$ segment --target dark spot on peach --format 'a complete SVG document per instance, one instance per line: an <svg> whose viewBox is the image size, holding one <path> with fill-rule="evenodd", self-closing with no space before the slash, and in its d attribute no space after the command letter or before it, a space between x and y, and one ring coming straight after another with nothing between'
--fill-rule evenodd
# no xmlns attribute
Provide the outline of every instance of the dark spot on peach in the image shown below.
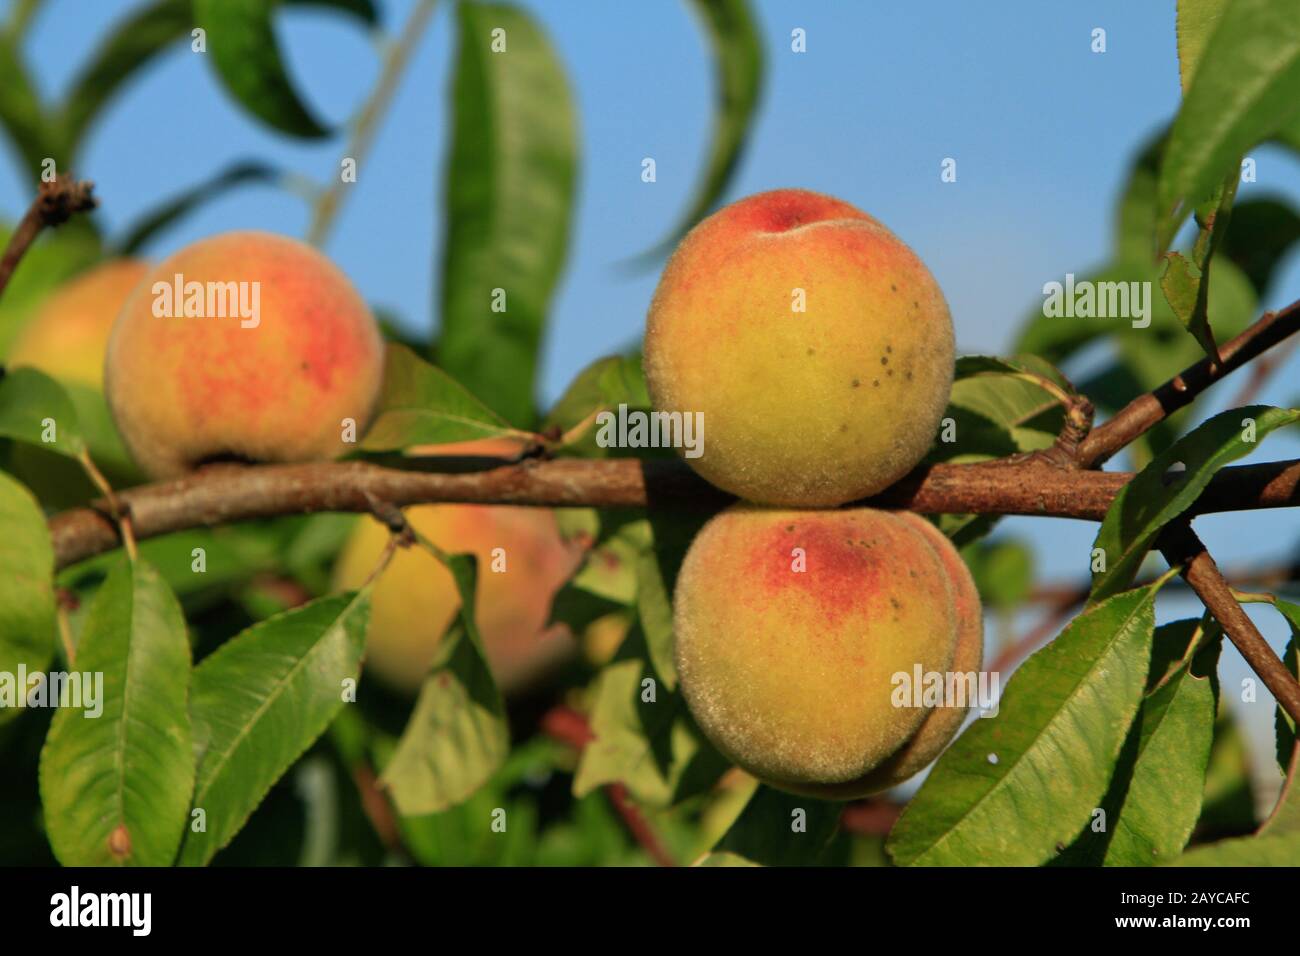
<svg viewBox="0 0 1300 956"><path fill-rule="evenodd" d="M894 373L894 369L888 369L887 372L887 376L888 376L892 377Z"/></svg>
<svg viewBox="0 0 1300 956"><path fill-rule="evenodd" d="M842 423L839 430L841 432L847 432L848 428L847 424Z"/></svg>
<svg viewBox="0 0 1300 956"><path fill-rule="evenodd" d="M880 383L878 379L873 379L873 387L879 387Z"/></svg>
<svg viewBox="0 0 1300 956"><path fill-rule="evenodd" d="M815 353L813 348L808 348L806 353L809 357L810 356L814 355Z"/></svg>
<svg viewBox="0 0 1300 956"><path fill-rule="evenodd" d="M881 366L888 365L889 360L887 356L881 356Z"/></svg>
<svg viewBox="0 0 1300 956"><path fill-rule="evenodd" d="M856 378L852 380L852 388L856 388L860 387L860 380Z"/></svg>
<svg viewBox="0 0 1300 956"><path fill-rule="evenodd" d="M795 525L791 524L786 526L786 531L789 532L793 532L795 529Z"/></svg>
<svg viewBox="0 0 1300 956"><path fill-rule="evenodd" d="M896 284L891 283L890 287L892 292L897 292L897 288Z"/></svg>
<svg viewBox="0 0 1300 956"><path fill-rule="evenodd" d="M910 369L906 371L905 376L906 380L911 381L913 377L912 371Z"/></svg>
<svg viewBox="0 0 1300 956"><path fill-rule="evenodd" d="M886 353L892 354L892 346L887 344L885 349Z"/></svg>

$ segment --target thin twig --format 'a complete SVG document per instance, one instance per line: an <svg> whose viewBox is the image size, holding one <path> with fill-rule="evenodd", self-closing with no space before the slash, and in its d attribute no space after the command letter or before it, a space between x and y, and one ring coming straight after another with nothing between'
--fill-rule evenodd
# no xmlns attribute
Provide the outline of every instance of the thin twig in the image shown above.
<svg viewBox="0 0 1300 956"><path fill-rule="evenodd" d="M677 866L676 862L630 797L623 783L615 782L605 785L604 790L612 805L635 840L658 865L668 867ZM548 736L581 752L595 737L587 720L581 713L564 706L556 706L542 716L541 729Z"/></svg>
<svg viewBox="0 0 1300 956"><path fill-rule="evenodd" d="M1285 339L1300 330L1300 300L1279 311L1266 313L1240 334L1220 348L1222 363L1216 363L1206 357L1152 391L1139 396L1088 435L1079 446L1078 464L1084 468L1095 468L1175 411L1189 404L1209 386Z"/></svg>
<svg viewBox="0 0 1300 956"><path fill-rule="evenodd" d="M419 0L409 17L398 40L390 49L385 59L379 80L357 117L343 158L353 160L358 171L370 147L380 119L392 99L403 71L416 43L423 34L436 5L436 0ZM319 196L313 212L313 218L308 231L308 242L318 247L323 244L341 204L345 182L337 174L330 188Z"/></svg>
<svg viewBox="0 0 1300 956"><path fill-rule="evenodd" d="M1171 566L1181 566L1180 573L1217 621L1251 667L1273 694L1282 708L1300 725L1300 684L1269 645L1234 596L1232 590L1203 544L1187 522L1180 521L1165 528L1158 545Z"/></svg>
<svg viewBox="0 0 1300 956"><path fill-rule="evenodd" d="M41 182L38 194L13 233L0 261L0 296L4 292L20 260L45 227L61 225L74 214L94 209L98 202L93 196L93 182L79 181L69 176L58 175L52 182Z"/></svg>
<svg viewBox="0 0 1300 956"><path fill-rule="evenodd" d="M323 512L370 512L373 497L399 506L438 502L608 508L668 506L680 509L717 510L733 500L697 476L685 463L674 459L641 459L528 461L465 473L445 470L456 466L451 459L410 460L403 469L360 461L273 465L213 465L183 478L119 492L117 498L129 508L136 537L141 540L172 532L284 515ZM1034 462L925 466L864 504L931 514L1011 514L1101 520L1120 489L1134 476L1130 473L1070 470ZM1189 514L1285 507L1300 503L1300 460L1227 467L1215 475ZM49 520L59 568L120 546L118 532L99 506L70 510Z"/></svg>

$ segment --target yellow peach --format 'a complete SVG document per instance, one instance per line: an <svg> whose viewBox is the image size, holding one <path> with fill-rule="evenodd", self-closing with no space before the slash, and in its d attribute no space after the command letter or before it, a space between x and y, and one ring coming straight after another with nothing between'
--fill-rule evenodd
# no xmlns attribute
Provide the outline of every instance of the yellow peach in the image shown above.
<svg viewBox="0 0 1300 956"><path fill-rule="evenodd" d="M847 799L869 791L868 777L917 732L930 713L926 708L894 705L895 675L948 670L955 653L957 616L947 570L920 530L893 514L864 508L834 511L775 510L740 503L721 512L702 528L688 550L676 585L674 605L675 657L682 692L702 732L734 763L775 787L816 796Z"/></svg>
<svg viewBox="0 0 1300 956"><path fill-rule="evenodd" d="M805 190L785 189L753 195L724 208L696 226L674 252L662 276L648 313L643 366L656 410L701 414L704 427L703 454L685 460L715 486L753 502L791 506L833 506L875 493L903 476L921 460L933 441L950 392L954 369L953 327L942 292L923 262L885 226L844 201Z"/></svg>
<svg viewBox="0 0 1300 956"><path fill-rule="evenodd" d="M258 461L295 461L333 458L355 447L377 400L383 365L383 341L369 308L341 271L315 249L291 239L263 232L236 231L194 242L152 269L128 300L112 332L105 367L106 395L120 431L140 466L156 477L177 476L209 460L231 458Z"/></svg>

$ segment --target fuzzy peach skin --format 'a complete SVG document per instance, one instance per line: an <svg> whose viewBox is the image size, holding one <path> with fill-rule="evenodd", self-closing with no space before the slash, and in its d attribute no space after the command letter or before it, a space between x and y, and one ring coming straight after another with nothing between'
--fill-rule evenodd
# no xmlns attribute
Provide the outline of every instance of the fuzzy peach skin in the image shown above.
<svg viewBox="0 0 1300 956"><path fill-rule="evenodd" d="M355 447L343 440L343 420L353 419L359 440L377 399L382 374L383 342L368 307L343 273L316 250L295 240L263 232L238 231L201 240L185 248L151 270L127 302L112 332L105 364L106 393L113 415L131 452L144 469L158 478L182 474L207 460L231 457L257 461L300 461L332 458ZM230 317L186 317L180 302L168 317L155 316L156 284L171 286L179 273L187 283L259 283L260 316L255 327L246 327L234 308Z"/></svg>
<svg viewBox="0 0 1300 956"><path fill-rule="evenodd" d="M94 267L79 275L50 295L41 305L14 343L6 362L9 367L33 367L61 381L83 384L98 391L102 388L105 357L110 336L121 307L149 270L148 262L130 259L117 259Z"/></svg>
<svg viewBox="0 0 1300 956"><path fill-rule="evenodd" d="M966 564L948 538L930 522L910 512L897 512L896 516L914 526L926 537L943 564L953 591L957 616L957 640L951 668L953 672L979 674L983 658L983 612L978 590ZM864 785L876 790L884 790L903 782L935 760L960 729L968 712L966 707L947 706L931 709L915 735L898 751L864 780Z"/></svg>
<svg viewBox="0 0 1300 956"><path fill-rule="evenodd" d="M475 612L490 666L502 690L508 693L522 689L573 652L577 646L565 627L547 628L552 598L576 568L580 551L563 542L553 512L538 508L449 504L406 508L406 519L421 534L447 553L473 553L479 562ZM439 643L460 607L459 596L448 568L417 544L397 551L377 582L372 599L366 658L366 669L398 692L415 693L430 669ZM357 528L341 554L334 573L335 589L358 588L371 575L390 536L387 527L368 517ZM505 571L493 571L493 549L504 549Z"/></svg>
<svg viewBox="0 0 1300 956"><path fill-rule="evenodd" d="M849 799L871 789L863 781L916 733L930 711L892 704L894 674L947 669L955 654L957 617L946 570L920 531L892 514L863 508L837 511L773 510L739 502L707 522L689 548L674 592L675 659L682 691L701 730L733 762L774 787L819 797ZM806 570L796 571L801 552Z"/></svg>
<svg viewBox="0 0 1300 956"><path fill-rule="evenodd" d="M676 249L664 271L648 313L643 362L651 395L658 411L703 412L703 455L686 460L709 482L744 499L774 505L830 507L875 493L909 472L929 450L948 398L954 371L954 339L949 310L935 280L920 259L883 225L844 201L806 190L786 189L753 195L722 209L695 227ZM795 311L797 290L802 290L806 311Z"/></svg>

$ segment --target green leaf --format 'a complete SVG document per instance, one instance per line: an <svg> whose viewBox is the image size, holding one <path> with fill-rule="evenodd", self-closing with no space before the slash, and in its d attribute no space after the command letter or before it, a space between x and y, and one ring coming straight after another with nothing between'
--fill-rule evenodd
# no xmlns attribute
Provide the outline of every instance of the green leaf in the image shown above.
<svg viewBox="0 0 1300 956"><path fill-rule="evenodd" d="M1274 598L1271 603L1283 617L1289 626L1291 635L1284 650L1283 661L1289 672L1300 677L1300 665L1297 658L1297 643L1300 639L1300 605ZM1297 739L1295 724L1285 710L1278 705L1275 716L1276 751L1278 763L1284 774L1288 772L1295 754Z"/></svg>
<svg viewBox="0 0 1300 956"><path fill-rule="evenodd" d="M1168 129L1162 129L1141 147L1130 169L1128 179L1118 207L1116 219L1115 256L1118 261L1145 264L1151 263L1155 256L1156 231L1158 218L1156 194L1160 160L1167 141Z"/></svg>
<svg viewBox="0 0 1300 956"><path fill-rule="evenodd" d="M438 644L438 655L422 687L413 713L382 778L400 814L410 816L439 812L464 801L487 782L502 765L509 753L509 737L504 702L490 671L476 621L476 562L472 555L448 555L422 538L420 542L449 567L462 599L457 622Z"/></svg>
<svg viewBox="0 0 1300 956"><path fill-rule="evenodd" d="M565 438L562 449L565 453L590 457L603 457L610 454L610 449L600 446L596 441L597 431L595 417L600 411L616 411L621 403L631 409L649 409L651 405L639 356L611 356L595 361L578 374L544 420L542 431L558 431Z"/></svg>
<svg viewBox="0 0 1300 956"><path fill-rule="evenodd" d="M1300 111L1300 23L1291 0L1235 0L1226 9L1198 61L1195 74L1173 125L1162 163L1158 193L1162 218L1158 247L1165 250L1191 208L1201 203L1236 165L1247 150L1290 124Z"/></svg>
<svg viewBox="0 0 1300 956"><path fill-rule="evenodd" d="M213 652L194 669L191 707L197 775L192 806L206 815L206 829L187 832L180 856L181 865L204 865L236 835L273 786L324 731L344 706L348 682L358 679L369 614L369 589L325 597L251 626Z"/></svg>
<svg viewBox="0 0 1300 956"><path fill-rule="evenodd" d="M812 865L821 861L837 829L842 810L842 804L789 794L761 784L740 815L716 846L714 852L731 854L763 866L789 866Z"/></svg>
<svg viewBox="0 0 1300 956"><path fill-rule="evenodd" d="M644 636L636 625L624 639L614 661L602 668L595 684L590 719L593 740L584 748L572 788L578 798L607 783L622 783L637 801L654 807L667 807L710 788L728 767L727 761L705 742L692 721L683 698L665 688L650 665Z"/></svg>
<svg viewBox="0 0 1300 956"><path fill-rule="evenodd" d="M1190 507L1219 469L1253 451L1256 443L1277 428L1300 420L1300 411L1258 406L1248 406L1219 414L1198 427L1151 461L1137 476L1120 490L1103 521L1093 546L1104 554L1105 569L1093 573L1092 601L1100 600L1125 587L1133 578L1163 527ZM1186 471L1170 475L1170 467L1181 462Z"/></svg>
<svg viewBox="0 0 1300 956"><path fill-rule="evenodd" d="M750 132L762 85L764 65L761 37L747 0L690 0L705 25L715 65L716 93L712 137L703 177L687 211L671 235L650 254L656 257L665 253L718 202L741 157Z"/></svg>
<svg viewBox="0 0 1300 956"><path fill-rule="evenodd" d="M38 182L41 173L43 161L48 158L60 159L48 130L39 96L31 82L20 51L12 38L0 32L0 122L15 153L31 182Z"/></svg>
<svg viewBox="0 0 1300 956"><path fill-rule="evenodd" d="M983 603L989 607L1008 610L1017 608L1030 592L1034 579L1034 555L1029 546L1020 540L1008 539L991 543L980 542L963 550L962 555L970 569Z"/></svg>
<svg viewBox="0 0 1300 956"><path fill-rule="evenodd" d="M90 125L108 103L138 71L170 45L189 36L193 23L193 0L157 0L116 25L105 39L101 40L90 62L79 70L64 101L59 119L62 143L68 162L75 162L79 147Z"/></svg>
<svg viewBox="0 0 1300 956"><path fill-rule="evenodd" d="M36 369L24 367L7 373L0 380L0 435L69 457L77 457L86 451L86 444L81 432L75 407L66 390L54 379Z"/></svg>
<svg viewBox="0 0 1300 956"><path fill-rule="evenodd" d="M1240 201L1233 209L1231 229L1224 235L1220 263L1226 258L1238 266L1252 285L1258 295L1263 296L1270 288L1278 266L1300 238L1300 216L1288 205L1274 199Z"/></svg>
<svg viewBox="0 0 1300 956"><path fill-rule="evenodd" d="M4 473L0 472L0 545L0 675L8 675L15 698L7 701L3 685L4 677L0 676L0 723L18 713L17 706L24 702L27 688L19 684L16 676L21 668L30 674L46 668L54 653L55 617L55 598L53 586L54 556L48 528L39 504L27 489Z"/></svg>
<svg viewBox="0 0 1300 956"><path fill-rule="evenodd" d="M406 346L389 343L386 352L383 386L375 414L360 447L368 451L387 451L405 449L420 445L443 444L508 435L519 434L444 371L422 360Z"/></svg>
<svg viewBox="0 0 1300 956"><path fill-rule="evenodd" d="M272 23L273 13L283 4L264 0L194 0L194 22L206 30L208 55L223 87L245 110L280 132L305 139L324 137L330 133L304 106L286 73ZM376 14L372 3L326 0L313 4L357 14L367 26L376 23Z"/></svg>
<svg viewBox="0 0 1300 956"><path fill-rule="evenodd" d="M443 245L440 364L515 426L533 423L536 369L548 308L564 262L573 203L578 150L575 109L560 59L530 15L513 6L494 3L468 3L457 5L459 36L453 95L453 127L445 190L446 228ZM492 52L493 30L504 30L505 52Z"/></svg>
<svg viewBox="0 0 1300 956"><path fill-rule="evenodd" d="M1184 854L1171 864L1182 867L1294 867L1300 864L1300 831L1292 831L1275 836L1235 838L1196 848Z"/></svg>
<svg viewBox="0 0 1300 956"><path fill-rule="evenodd" d="M1082 829L1105 792L1145 687L1154 623L1153 603L1158 584L1119 595L1080 614L1052 643L1029 658L1013 675L1001 698L997 716L977 719L944 753L891 832L886 848L899 865L1038 865L1048 860Z"/></svg>
<svg viewBox="0 0 1300 956"><path fill-rule="evenodd" d="M1132 866L1150 865L1174 858L1183 850L1199 818L1218 701L1210 675L1194 673L1193 660L1189 660L1144 699L1133 732L1137 735L1135 760L1119 808L1108 815L1113 832L1104 856L1105 865ZM1213 656L1217 661L1218 641Z"/></svg>
<svg viewBox="0 0 1300 956"><path fill-rule="evenodd" d="M143 562L133 563L122 557L99 590L78 642L75 669L84 675L102 674L101 715L93 717L94 710L60 708L54 718L41 756L40 785L48 835L55 854L64 865L121 865L166 866L172 863L182 839L194 784L193 747L187 697L190 684L190 648L180 607L155 570Z"/></svg>
<svg viewBox="0 0 1300 956"><path fill-rule="evenodd" d="M77 218L52 231L46 229L23 257L0 299L0 356L6 355L13 341L40 304L54 289L99 260L102 252L99 238L87 219ZM0 250L6 246L11 236L11 230L0 227Z"/></svg>
<svg viewBox="0 0 1300 956"><path fill-rule="evenodd" d="M1206 44L1221 19L1229 0L1177 0L1176 29L1181 87L1184 93L1188 90Z"/></svg>
<svg viewBox="0 0 1300 956"><path fill-rule="evenodd" d="M1218 351L1205 309L1198 306L1203 288L1208 295L1208 284L1203 281L1204 276L1196 265L1178 252L1166 253L1164 268L1161 275L1161 290L1175 315L1211 358L1217 358Z"/></svg>
<svg viewBox="0 0 1300 956"><path fill-rule="evenodd" d="M244 161L231 164L219 173L175 196L138 219L115 245L117 256L133 256L159 233L167 229L202 205L220 197L225 193L239 186L251 183L275 184L281 180L282 172L258 161Z"/></svg>

